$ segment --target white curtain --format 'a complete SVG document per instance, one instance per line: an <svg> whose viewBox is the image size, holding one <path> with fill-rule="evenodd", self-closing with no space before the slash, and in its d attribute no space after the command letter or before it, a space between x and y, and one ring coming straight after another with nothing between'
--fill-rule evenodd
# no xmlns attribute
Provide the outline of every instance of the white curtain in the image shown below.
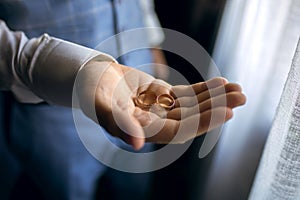
<svg viewBox="0 0 300 200"><path fill-rule="evenodd" d="M240 195L241 199L249 194L255 171L259 161L261 152L275 114L276 109L290 68L299 37L300 29L300 0L228 0L215 49L214 55L214 59L222 74L231 81L237 82L241 84L248 100L246 106L242 107L235 111L235 117L226 125L219 142L211 169L207 186L207 191L210 199L218 199L217 197L220 193L224 199L232 196L229 195ZM280 119L284 121L288 119Z"/></svg>
<svg viewBox="0 0 300 200"><path fill-rule="evenodd" d="M252 191L250 197L251 200L263 200L268 199L272 200L279 199L290 199L288 200L300 199L300 40L298 46L294 59L280 102L272 128L265 147L262 159L260 163Z"/></svg>

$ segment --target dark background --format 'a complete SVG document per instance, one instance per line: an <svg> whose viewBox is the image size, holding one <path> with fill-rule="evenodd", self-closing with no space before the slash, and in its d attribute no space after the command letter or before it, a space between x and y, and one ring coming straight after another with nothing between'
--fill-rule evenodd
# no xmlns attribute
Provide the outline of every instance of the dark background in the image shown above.
<svg viewBox="0 0 300 200"><path fill-rule="evenodd" d="M211 55L212 53L226 0L188 0L184 1L180 0L155 0L156 11L162 26L163 27L178 31L189 36L198 42ZM194 140L187 152L176 161L170 165L154 173L153 191L151 199L183 199L187 200L202 199L205 189L205 184L207 176L207 170L210 166L214 152L211 152L208 156L203 159L198 159L198 154L204 137L201 137ZM168 52L165 53L169 67L170 66L175 69L187 79L191 83L202 81L203 79L196 69L187 62L178 56Z"/></svg>

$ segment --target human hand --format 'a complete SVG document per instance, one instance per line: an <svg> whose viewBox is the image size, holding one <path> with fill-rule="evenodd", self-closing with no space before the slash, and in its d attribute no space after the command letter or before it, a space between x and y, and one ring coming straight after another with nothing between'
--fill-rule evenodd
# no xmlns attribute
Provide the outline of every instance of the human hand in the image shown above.
<svg viewBox="0 0 300 200"><path fill-rule="evenodd" d="M139 149L147 142L160 143L165 144L170 143L183 143L208 131L221 125L230 119L233 115L232 109L245 103L246 99L242 93L239 84L229 83L223 78L215 78L205 82L201 82L193 85L182 85L172 86L167 83L141 71L115 63L96 62L94 61L87 64L84 68L83 82L84 91L81 95L94 98L97 119L94 119L112 135L119 138L132 145L135 149ZM172 95L176 103L172 109L163 110L163 115L155 109L144 109L135 104L135 100L139 94L144 91L151 91L157 96L164 94ZM85 112L83 102L79 103ZM95 92L94 96L90 94L93 90Z"/></svg>

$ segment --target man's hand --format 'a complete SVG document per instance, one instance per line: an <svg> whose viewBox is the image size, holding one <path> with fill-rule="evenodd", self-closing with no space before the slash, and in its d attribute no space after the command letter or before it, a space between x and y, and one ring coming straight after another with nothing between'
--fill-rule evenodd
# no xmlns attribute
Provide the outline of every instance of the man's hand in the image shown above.
<svg viewBox="0 0 300 200"><path fill-rule="evenodd" d="M166 144L170 142L175 143L183 143L208 131L223 124L233 116L232 109L245 103L246 99L242 93L239 84L229 83L223 78L215 78L205 82L201 82L193 85L182 85L172 86L167 83L141 71L115 63L111 63L97 62L93 61L88 63L84 68L81 82L84 92L79 92L79 96L82 95L87 98L94 97L96 114L98 123L106 129L111 135L121 138L127 143L132 145L135 149L139 149L147 142L162 143ZM146 110L134 104L134 99L143 91L149 91L153 92L158 96L162 94L167 94L172 96L175 100L174 108L170 110L164 110L164 116L156 112L156 109L150 109ZM81 108L85 111L84 104L89 101L80 101ZM89 94L94 91L96 94Z"/></svg>

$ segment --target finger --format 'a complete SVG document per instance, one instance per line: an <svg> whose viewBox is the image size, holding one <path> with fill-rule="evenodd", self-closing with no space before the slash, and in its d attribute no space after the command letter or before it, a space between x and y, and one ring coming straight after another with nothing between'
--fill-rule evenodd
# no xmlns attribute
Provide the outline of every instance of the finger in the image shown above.
<svg viewBox="0 0 300 200"><path fill-rule="evenodd" d="M137 107L136 107L134 112L134 116L138 121L142 127L148 126L152 121L154 119L150 112L148 111L142 110L141 108Z"/></svg>
<svg viewBox="0 0 300 200"><path fill-rule="evenodd" d="M219 107L203 112L204 113L194 115L182 120L182 129L181 127L182 132L181 137L178 137L178 142L185 142L198 136L202 135L207 132L211 130L220 126L230 119L233 115L232 109L227 107ZM196 125L197 123L198 127L196 134L194 131L195 127L194 129L195 123ZM177 143L177 140L173 141Z"/></svg>
<svg viewBox="0 0 300 200"><path fill-rule="evenodd" d="M229 93L208 99L201 103L197 105L190 107L180 107L173 109L167 113L167 118L178 120L184 119L195 114L204 112L210 109L212 109L218 107L225 107L232 108L245 104L246 98L242 93L238 92L231 92Z"/></svg>
<svg viewBox="0 0 300 200"><path fill-rule="evenodd" d="M232 92L225 94L205 100L205 101L199 104L199 108L200 112L204 112L205 111L216 107L225 106L230 108L234 108L241 105L245 104L246 99L245 95L240 92Z"/></svg>
<svg viewBox="0 0 300 200"><path fill-rule="evenodd" d="M145 140L144 132L142 127L141 127L139 123L135 118L131 116L130 118L126 117L126 119L124 118L125 129L124 139L128 144L132 145L135 150L139 150L140 149L144 146Z"/></svg>
<svg viewBox="0 0 300 200"><path fill-rule="evenodd" d="M148 125L150 126L144 127L145 135L147 136L146 141L147 142L153 142L163 144L165 144L169 142L175 137L177 132L178 132L180 123L179 121L170 119L162 119L157 116L156 117L151 124Z"/></svg>
<svg viewBox="0 0 300 200"><path fill-rule="evenodd" d="M185 96L193 96L196 94L198 94L208 89L211 89L216 87L221 86L229 82L224 78L220 77L216 78L214 78L209 80L205 82L202 82L191 85L183 85L173 86L172 89L172 96L173 94L174 98L177 98Z"/></svg>
<svg viewBox="0 0 300 200"><path fill-rule="evenodd" d="M197 136L202 135L202 134L211 130L218 127L226 122L233 117L233 112L231 108L225 107L218 107L204 112L200 114L199 128L198 131ZM193 115L192 117L186 118L184 121L194 120L195 117Z"/></svg>
<svg viewBox="0 0 300 200"><path fill-rule="evenodd" d="M134 115L144 129L145 137L148 138L153 136L156 134L163 128L164 124L162 123L154 125L152 124L157 120L161 120L166 118L166 113L163 117L161 114L163 113L160 113L142 110L138 108L136 108L136 110L135 115Z"/></svg>
<svg viewBox="0 0 300 200"><path fill-rule="evenodd" d="M112 135L120 138L126 142L127 143L133 146L133 148L137 150L143 147L145 140L144 133L143 129L137 119L127 110L122 110L117 108L115 108L119 110L114 110L114 114L111 120L109 120L116 123L110 123L108 126L108 131L112 133Z"/></svg>
<svg viewBox="0 0 300 200"><path fill-rule="evenodd" d="M211 98L227 93L235 91L240 92L241 92L241 88L238 84L232 83L228 83L228 84L217 87L212 89L206 90L202 92L195 96L188 96L177 98L175 101L175 107L188 107L193 106L202 102L203 102L208 99Z"/></svg>
<svg viewBox="0 0 300 200"><path fill-rule="evenodd" d="M157 132L154 136L146 138L146 141L149 142L161 143L166 144L170 142L173 143L183 143L221 125L230 119L233 115L232 110L226 107L220 107L213 109L200 114L197 114L180 121L169 119L158 119L154 121L151 125L152 129L145 130L145 135L150 134L146 132L152 131L153 127L162 126L161 130Z"/></svg>

